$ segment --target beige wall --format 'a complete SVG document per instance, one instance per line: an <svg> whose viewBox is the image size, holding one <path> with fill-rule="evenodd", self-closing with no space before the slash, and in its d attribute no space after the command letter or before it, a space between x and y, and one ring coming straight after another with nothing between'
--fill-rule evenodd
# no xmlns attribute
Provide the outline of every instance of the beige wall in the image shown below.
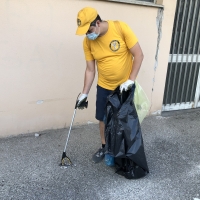
<svg viewBox="0 0 200 200"><path fill-rule="evenodd" d="M82 43L83 37L75 36L76 26L76 20L77 12L82 8L86 6L95 7L103 19L120 20L127 22L138 36L142 48L145 56L143 64L139 74L138 79L151 100L152 81L154 73L155 56L157 43L157 28L156 24L157 8L118 3L97 1L55 0L0 0L0 72L0 137L49 129L63 128L70 125L72 115L76 98L83 86L83 78L85 67L85 62L82 47ZM157 69L153 95L151 113L161 109L170 43L173 24L175 5L175 0L164 0L165 7L163 25L163 30L159 53L159 64ZM89 121L97 123L94 117L95 107L96 78L89 95L89 108L81 111L77 112L74 124L83 124Z"/></svg>

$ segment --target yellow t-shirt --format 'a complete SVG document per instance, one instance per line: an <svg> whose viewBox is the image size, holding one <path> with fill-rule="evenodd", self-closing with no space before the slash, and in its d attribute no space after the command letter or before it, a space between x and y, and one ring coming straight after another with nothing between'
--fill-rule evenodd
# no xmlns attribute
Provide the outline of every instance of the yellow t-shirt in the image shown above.
<svg viewBox="0 0 200 200"><path fill-rule="evenodd" d="M119 21L125 42L116 26L113 21L108 21L108 30L105 35L99 37L95 40L90 40L85 37L84 42L83 40L83 45L85 56L86 61L95 60L97 65L98 75L98 85L104 88L109 90L113 90L128 79L130 75L132 68L133 57L129 50L131 48L135 45L138 41L137 37L126 23Z"/></svg>

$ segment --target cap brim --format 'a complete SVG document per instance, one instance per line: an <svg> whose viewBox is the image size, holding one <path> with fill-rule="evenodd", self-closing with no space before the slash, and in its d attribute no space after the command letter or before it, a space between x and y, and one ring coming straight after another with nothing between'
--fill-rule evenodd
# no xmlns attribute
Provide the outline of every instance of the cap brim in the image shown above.
<svg viewBox="0 0 200 200"><path fill-rule="evenodd" d="M76 33L76 35L82 35L86 34L90 26L90 23L87 24L82 27L78 27Z"/></svg>

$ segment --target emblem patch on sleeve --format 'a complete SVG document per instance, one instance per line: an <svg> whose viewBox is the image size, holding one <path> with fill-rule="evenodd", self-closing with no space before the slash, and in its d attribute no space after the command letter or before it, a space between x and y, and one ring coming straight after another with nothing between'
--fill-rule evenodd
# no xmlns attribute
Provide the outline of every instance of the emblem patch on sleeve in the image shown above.
<svg viewBox="0 0 200 200"><path fill-rule="evenodd" d="M112 40L109 46L112 51L114 51L114 52L119 50L120 46L120 44L118 40Z"/></svg>

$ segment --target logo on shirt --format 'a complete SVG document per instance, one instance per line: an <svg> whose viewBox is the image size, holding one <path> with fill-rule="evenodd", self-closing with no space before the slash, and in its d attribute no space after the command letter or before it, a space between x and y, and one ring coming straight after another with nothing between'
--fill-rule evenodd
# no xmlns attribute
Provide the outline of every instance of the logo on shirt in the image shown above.
<svg viewBox="0 0 200 200"><path fill-rule="evenodd" d="M112 40L109 46L112 51L114 51L114 52L119 50L120 46L120 44L118 40Z"/></svg>
<svg viewBox="0 0 200 200"><path fill-rule="evenodd" d="M81 20L79 19L77 19L77 25L80 26L81 24Z"/></svg>

